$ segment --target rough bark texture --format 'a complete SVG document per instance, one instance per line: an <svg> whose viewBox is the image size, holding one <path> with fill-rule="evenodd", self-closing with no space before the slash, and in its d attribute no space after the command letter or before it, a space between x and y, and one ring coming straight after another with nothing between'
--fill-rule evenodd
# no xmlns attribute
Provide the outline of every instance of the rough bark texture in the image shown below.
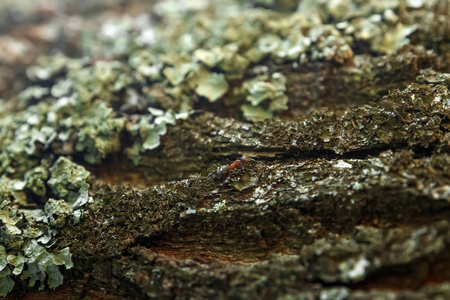
<svg viewBox="0 0 450 300"><path fill-rule="evenodd" d="M71 278L64 286L51 293L52 297L64 299L69 294L75 298L87 295L103 298L252 298L333 298L364 299L383 297L422 299L449 295L450 261L448 248L450 239L448 106L440 110L433 106L433 98L449 94L445 85L413 84L409 89L388 95L379 102L342 113L332 112L317 114L304 120L279 121L251 124L203 113L170 129L160 149L147 153L138 168L124 159L110 157L101 167L91 166L92 172L98 172L97 182L109 182L109 187L101 184L93 189L95 202L89 208L92 216L73 226L64 227L58 240L58 247L71 247L76 268L67 275ZM392 99L420 99L414 106L399 101L388 104ZM420 94L420 98L410 96Z"/></svg>
<svg viewBox="0 0 450 300"><path fill-rule="evenodd" d="M408 45L395 54L374 57L359 53L348 63L342 64L326 61L310 62L300 65L267 63L270 73L281 72L286 76L290 110L281 114L280 119L254 123L242 121L231 107L213 106L205 101L199 103L197 112L186 120L178 120L162 138L160 148L145 152L139 165L135 166L119 152L111 154L98 165L89 165L75 154L73 159L83 165L93 174L91 195L94 199L80 223L67 225L60 230L56 245L59 250L69 246L74 262L74 268L65 272L65 284L55 290L38 291L19 281L8 299L375 299L445 299L450 297L450 65L448 53L438 53ZM122 135L122 150L134 143L131 137ZM370 77L365 77L358 71L363 65Z"/></svg>

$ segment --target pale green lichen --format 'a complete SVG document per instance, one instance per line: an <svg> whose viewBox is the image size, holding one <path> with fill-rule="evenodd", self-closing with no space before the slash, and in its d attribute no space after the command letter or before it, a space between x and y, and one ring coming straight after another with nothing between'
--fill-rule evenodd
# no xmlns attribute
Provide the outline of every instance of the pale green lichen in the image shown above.
<svg viewBox="0 0 450 300"><path fill-rule="evenodd" d="M70 211L73 215L74 223L78 223L81 215L79 208L90 201L90 198L88 194L89 184L88 184L90 173L81 166L70 161L66 158L60 157L50 169L51 176L47 183L51 188L53 192L56 196L67 200L66 204L64 200L60 200L63 205L59 207L66 215L68 206L70 206ZM55 200L49 199L51 200L48 209L50 211L55 211L56 208L52 207L56 205Z"/></svg>
<svg viewBox="0 0 450 300"><path fill-rule="evenodd" d="M188 73L192 71L194 67L191 63L181 63L172 67L168 67L164 68L163 73L165 77L169 80L170 84L174 85L174 86L178 85L183 82Z"/></svg>
<svg viewBox="0 0 450 300"><path fill-rule="evenodd" d="M200 97L212 102L223 100L227 105L241 108L245 118L253 120L264 111L264 117L274 117L288 105L277 101L277 108L269 110L265 107L250 107L245 101L247 94L234 92L240 87L229 88L232 81L248 76L253 65L267 59L280 63L291 61L302 63L313 60L328 60L343 63L354 57L353 48L356 41L368 41L372 50L381 53L394 53L408 41L408 36L418 29L414 26L403 24L397 15L403 6L397 1L374 1L364 2L347 0L321 1L255 1L263 5L289 13L281 13L270 10L248 9L248 4L230 0L219 3L198 2L179 6L171 2L157 4L155 9L167 26L153 26L149 17L144 15L134 19L127 17L106 22L99 32L87 32L82 43L87 54L101 57L98 61L83 67L73 61L68 70L68 79L57 83L51 93L56 98L72 90L84 101L97 97L108 103L121 102L120 91L125 88L130 96L130 102L142 101L142 112L148 107L171 108L177 113L190 111ZM62 58L58 58L54 67L45 66L42 71L37 68L30 69L30 76L43 76L42 74L57 74L61 69ZM109 149L85 158L91 163L97 163ZM84 149L91 153L102 147L86 140L87 145ZM150 84L138 89L137 85L149 80ZM161 93L152 90L152 86L162 90L165 96L161 98ZM171 99L170 106L164 99ZM146 102L141 96L149 97ZM137 145L133 151L138 152Z"/></svg>
<svg viewBox="0 0 450 300"><path fill-rule="evenodd" d="M24 176L24 179L26 183L26 188L30 189L32 192L38 196L45 196L47 192L47 185L45 184L49 175L48 167L47 162L43 160L40 165L27 171Z"/></svg>
<svg viewBox="0 0 450 300"><path fill-rule="evenodd" d="M7 136L0 136L0 141L8 138L8 151L1 152L3 169L8 165L8 173L20 174L36 166L29 163L28 156L36 153L42 145L58 154L82 154L87 163L98 163L109 154L123 151L137 164L142 152L154 150L160 143L160 136L166 132L166 126L153 124L153 116L142 116L138 121L129 119L121 112L127 108L146 114L148 108L172 109L175 114L188 113L200 99L205 98L210 102L223 101L227 105L241 109L244 118L254 121L277 117L278 113L288 108L289 102L285 95L286 83L274 85L275 78L263 78L252 68L265 59L279 63L327 60L343 63L353 57L353 45L356 40L368 41L372 50L382 53L392 53L408 41L408 36L417 28L402 24L397 17L399 3L361 3L353 1L312 2L305 1L300 4L298 11L285 14L269 10L247 9L238 3L231 1L226 3L208 4L202 9L177 8L161 17L171 26L152 26L144 17L136 19L126 18L105 23L99 33L87 32L83 41L86 53L100 57L91 59L70 59L61 55L39 59L37 65L30 68L27 74L33 79L54 81L53 87L35 85L23 92L21 98L26 103L39 103L11 119L7 116L3 122ZM135 144L130 148L122 149L120 138L124 132L139 139L142 145ZM12 128L5 124L20 123L24 125ZM37 193L44 193L42 188L35 188ZM107 52L97 53L98 49L107 49ZM234 80L241 80L240 86L235 84ZM336 23L328 23L331 16ZM339 22L350 17L351 21ZM381 13L390 21L384 20Z"/></svg>
<svg viewBox="0 0 450 300"><path fill-rule="evenodd" d="M35 211L18 211L15 207L11 206L9 200L4 200L1 206L0 216L0 220L3 226L0 226L0 283L0 296L5 296L11 291L14 286L13 278L20 275L21 280L29 279L30 286L34 286L37 280L40 282L39 289L43 289L46 283L50 288L54 288L62 284L63 278L58 266L63 265L68 269L73 267L71 256L68 248L61 250L54 250L52 247L57 231L52 229L54 222L48 220L61 213L59 211L45 212L41 210ZM50 216L48 213L54 213ZM6 230L1 227L5 226Z"/></svg>
<svg viewBox="0 0 450 300"><path fill-rule="evenodd" d="M66 158L60 156L49 169L45 160L38 166L25 173L23 181L7 178L4 174L0 178L1 185L0 192L0 250L0 280L2 284L0 290L0 296L6 296L14 286L14 278L19 276L23 280L28 279L30 286L34 286L36 282L40 282L39 289L43 289L46 283L50 288L54 288L62 284L63 276L58 266L64 266L68 269L72 267L71 255L68 248L57 250L53 249L58 229L64 226L71 219L74 223L78 222L82 214L80 208L90 200L88 193L89 183L89 173L81 166L71 162ZM18 209L17 206L26 207L32 205L26 197L28 191L32 191L45 202L44 209L38 208L31 210ZM49 190L62 199L56 200L48 197Z"/></svg>
<svg viewBox="0 0 450 300"><path fill-rule="evenodd" d="M44 210L45 212L49 217L49 220L50 224L57 227L61 227L65 225L66 221L66 217L70 216L71 215L71 211L69 206L66 201L62 200L58 200L52 199L51 198L46 202Z"/></svg>
<svg viewBox="0 0 450 300"><path fill-rule="evenodd" d="M285 94L286 88L286 77L280 73L273 73L269 80L268 76L261 76L243 84L248 93L246 99L250 104L243 105L242 109L246 118L251 120L258 121L273 117L274 113L279 111L288 109L288 98Z"/></svg>
<svg viewBox="0 0 450 300"><path fill-rule="evenodd" d="M175 125L177 119L184 118L186 114L175 114L172 110L165 111L153 108L149 108L150 115L142 117L139 122L131 126L127 130L137 139L133 146L125 149L125 153L130 160L136 165L140 162L141 154L147 150L152 150L157 148L161 142L160 137L166 133L167 129L167 125Z"/></svg>
<svg viewBox="0 0 450 300"><path fill-rule="evenodd" d="M37 64L28 68L27 73L28 77L33 80L47 80L52 78L59 73L64 71L68 64L74 64L75 61L68 58L62 55L56 55L58 56L44 57L39 57L37 60Z"/></svg>
<svg viewBox="0 0 450 300"><path fill-rule="evenodd" d="M53 165L50 169L51 176L47 183L52 189L54 194L59 197L66 198L68 197L70 192L69 188L73 186L73 189L76 190L80 189L85 182L89 180L89 172L87 171L81 166L73 163L64 157L60 157Z"/></svg>
<svg viewBox="0 0 450 300"><path fill-rule="evenodd" d="M218 73L210 72L204 68L198 68L193 77L189 83L194 86L194 89L198 95L205 97L211 102L214 102L220 98L224 96L228 89L228 84L226 79L224 75Z"/></svg>

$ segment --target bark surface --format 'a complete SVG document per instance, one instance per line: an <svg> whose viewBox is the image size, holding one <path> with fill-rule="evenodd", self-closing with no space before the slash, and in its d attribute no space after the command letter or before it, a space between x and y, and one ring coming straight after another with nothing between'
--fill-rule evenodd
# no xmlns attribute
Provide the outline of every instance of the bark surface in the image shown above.
<svg viewBox="0 0 450 300"><path fill-rule="evenodd" d="M111 154L98 165L89 165L76 155L72 158L91 171L93 187L90 192L94 201L88 205L80 223L67 225L61 229L55 246L59 249L70 247L75 267L65 273L65 283L55 290L38 291L19 281L8 299L372 299L444 299L450 297L450 64L448 53L431 52L420 46L406 45L397 54L374 56L359 53L343 65L328 61L309 62L302 65L267 63L270 73L281 72L286 76L290 111L281 113L280 119L261 122L244 122L231 108L200 101L194 115L169 127L157 149L145 152L139 165L135 166L119 152ZM132 146L134 141L124 134L120 137L122 150ZM371 76L355 79L363 65ZM253 69L241 80L251 76Z"/></svg>

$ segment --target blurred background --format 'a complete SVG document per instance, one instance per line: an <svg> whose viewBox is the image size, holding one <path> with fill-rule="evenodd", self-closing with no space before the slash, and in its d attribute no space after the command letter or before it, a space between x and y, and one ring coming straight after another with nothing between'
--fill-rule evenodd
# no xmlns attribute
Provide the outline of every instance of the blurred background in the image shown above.
<svg viewBox="0 0 450 300"><path fill-rule="evenodd" d="M273 59L278 67L285 64L281 47L287 45L296 53L306 52L307 60L300 57L300 61L311 61L305 68L315 74L303 86L312 86L309 91L300 95L305 99L314 101L336 95L323 89L328 77L320 79L314 61L337 62L339 66L344 63L354 72L358 69L364 72L364 65L376 64L369 59L385 55L395 55L404 45L414 46L405 52L431 50L437 54L443 69L448 69L450 29L450 1L446 0L285 0L247 0L243 1L229 0L214 1L200 0L94 0L1 0L0 5L0 99L9 100L30 84L29 77L41 79L46 76L30 75L29 66L36 63L42 67L46 62L42 60L36 61L38 57L59 55L71 58L91 58L86 64L101 60L126 60L143 48L153 55L172 53L192 55L196 48L212 49L217 46L221 47L234 42L239 45L239 54L243 54L249 46L257 47L259 35L264 35L271 44L283 42ZM279 11L280 15L253 12L250 18L250 9L259 8ZM386 93L389 88L380 88L375 98ZM307 47L301 43L307 40L313 40L312 47ZM282 39L273 36L267 29L273 29ZM302 108L311 107L311 102L306 101ZM264 50L269 52L273 50L269 44ZM267 23L267 28L260 24L261 20ZM288 57L289 62L299 59ZM158 58L166 63L168 58ZM295 16L296 11L304 14ZM43 86L42 82L32 82ZM371 95L364 94L364 99Z"/></svg>
<svg viewBox="0 0 450 300"><path fill-rule="evenodd" d="M126 15L133 17L141 14L146 11L151 11L154 1L124 0L97 0L93 1L85 0L1 0L0 5L0 98L8 99L22 89L27 83L26 68L35 62L36 58L42 55L56 55L61 53L70 57L81 57L85 55L82 40L83 33L89 36L89 32L98 31L101 25L106 21Z"/></svg>

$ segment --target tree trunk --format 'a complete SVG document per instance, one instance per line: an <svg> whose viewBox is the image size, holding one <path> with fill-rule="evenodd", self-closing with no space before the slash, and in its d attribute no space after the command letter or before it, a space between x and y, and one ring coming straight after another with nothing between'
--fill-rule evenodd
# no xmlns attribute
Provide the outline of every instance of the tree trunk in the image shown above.
<svg viewBox="0 0 450 300"><path fill-rule="evenodd" d="M90 194L93 198L80 222L62 227L55 245L59 250L69 246L75 268L65 271L65 283L54 290L38 291L20 280L9 298L40 299L372 299L438 299L450 297L450 82L448 53L441 54L408 44L395 54L375 57L359 53L344 64L328 61L308 62L302 65L267 62L269 73L282 72L287 79L286 95L289 99L289 111L281 113L280 119L261 122L246 122L236 116L233 108L201 102L197 111L186 120L177 120L176 125L168 127L159 147L144 153L139 164L135 165L120 151L110 154L98 165L89 165L74 154L74 161L84 165L92 174ZM121 137L121 150L131 147L135 141L125 134ZM252 69L247 71L241 81L252 77ZM360 75L363 66L371 76Z"/></svg>

